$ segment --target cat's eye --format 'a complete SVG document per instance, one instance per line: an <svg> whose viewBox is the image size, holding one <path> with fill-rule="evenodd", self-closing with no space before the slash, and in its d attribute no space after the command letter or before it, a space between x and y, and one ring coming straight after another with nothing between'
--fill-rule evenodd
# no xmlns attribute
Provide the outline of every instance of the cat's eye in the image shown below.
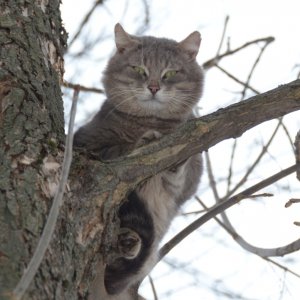
<svg viewBox="0 0 300 300"><path fill-rule="evenodd" d="M170 70L166 72L163 76L164 79L168 79L174 77L177 73L179 71L174 70Z"/></svg>
<svg viewBox="0 0 300 300"><path fill-rule="evenodd" d="M143 67L137 66L132 66L133 70L139 74L143 76L147 75L145 69Z"/></svg>

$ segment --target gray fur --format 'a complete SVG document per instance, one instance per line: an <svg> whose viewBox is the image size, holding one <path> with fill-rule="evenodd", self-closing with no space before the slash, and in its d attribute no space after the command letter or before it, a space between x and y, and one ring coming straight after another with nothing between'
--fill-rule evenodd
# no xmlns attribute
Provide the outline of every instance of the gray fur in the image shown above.
<svg viewBox="0 0 300 300"><path fill-rule="evenodd" d="M101 159L112 159L128 153L147 140L151 140L174 131L181 124L194 117L193 110L202 93L203 73L195 59L200 45L200 35L196 31L180 43L167 39L146 36L140 37L128 35L118 23L115 29L117 52L110 60L104 74L103 81L107 98L101 109L89 123L79 129L75 136L75 146L83 147L92 155ZM137 267L131 272L120 275L120 279L117 278L119 274L114 274L123 261L119 262L112 266L107 282L107 287L110 293L118 293L129 286L133 286L138 282L149 272L155 261L159 243L166 232L172 220L177 213L181 205L195 193L202 170L202 163L200 154L191 157L175 168L161 172L140 185L136 190L132 201L140 201L140 205L145 208L146 216L124 216L128 219L141 217L141 222L149 216L149 229L154 228L146 250L141 247L142 251L148 251L143 259L132 261ZM139 234L138 222L128 227L135 231ZM166 78L167 71L176 71L172 76ZM136 72L135 67L143 68L143 74ZM127 259L126 264L131 263Z"/></svg>

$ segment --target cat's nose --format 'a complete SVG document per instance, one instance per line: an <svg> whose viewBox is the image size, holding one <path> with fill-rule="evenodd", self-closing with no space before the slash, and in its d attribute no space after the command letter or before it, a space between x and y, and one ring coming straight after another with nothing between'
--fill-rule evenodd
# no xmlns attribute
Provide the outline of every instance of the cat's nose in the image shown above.
<svg viewBox="0 0 300 300"><path fill-rule="evenodd" d="M160 89L159 83L157 82L152 81L152 82L149 83L148 88L152 94L154 96Z"/></svg>

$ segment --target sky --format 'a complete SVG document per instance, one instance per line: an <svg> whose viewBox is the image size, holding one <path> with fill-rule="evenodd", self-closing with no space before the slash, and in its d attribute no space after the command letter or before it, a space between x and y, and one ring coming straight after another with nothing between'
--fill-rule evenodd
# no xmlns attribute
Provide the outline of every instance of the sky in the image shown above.
<svg viewBox="0 0 300 300"><path fill-rule="evenodd" d="M249 83L261 93L296 79L300 69L300 0L277 1L263 0L242 1L234 0L171 0L149 0L149 27L143 34L175 39L179 41L195 30L201 31L202 41L197 60L202 64L216 55L220 43L226 16L230 16L221 53L229 47L233 49L257 38L274 37L275 41L269 45L263 54ZM197 299L206 300L217 299L298 300L300 293L300 279L286 273L258 257L249 254L238 246L215 222L211 221L192 234L170 253L164 262L160 263L152 274L158 294L158 299ZM109 57L114 52L113 27L119 21L129 33L136 33L145 18L143 0L106 0L103 5L99 6L77 41L73 44L65 58L65 79L71 82L102 88L101 75ZM275 197L246 200L229 210L229 217L242 236L255 245L262 247L278 247L291 242L299 237L299 227L293 225L293 221L300 220L300 205L285 210L284 205L289 198L300 198L299 183L293 174L263 191L273 193ZM241 100L241 86L215 68L206 72L205 89L200 104L202 116ZM278 121L274 120L257 127L238 138L234 159L232 181L237 181L256 158L276 127ZM243 187L247 187L285 168L294 163L293 148L284 128L280 128L274 140L260 164L253 172ZM246 81L252 66L263 44L259 43L219 62L221 66L241 80ZM227 187L226 181L232 153L233 140L227 140L209 150L220 194L225 194ZM61 8L63 19L71 40L85 14L93 5L94 1L63 0ZM77 127L99 108L104 96L81 93L77 123ZM300 113L296 112L284 118L285 126L292 140L300 127ZM207 205L213 205L214 201L205 171L198 193ZM167 240L194 219L196 215L178 216L165 240ZM295 272L300 273L299 253L282 258L273 259L289 267ZM102 42L85 55L75 57L74 54L84 50L85 42L102 37ZM148 299L154 298L147 278L140 292ZM189 212L201 209L195 200L184 207L183 212ZM70 91L64 90L65 100L66 120L68 116ZM227 294L233 291L237 294L231 299ZM249 97L254 94L249 90L245 95ZM184 265L184 271L178 269Z"/></svg>

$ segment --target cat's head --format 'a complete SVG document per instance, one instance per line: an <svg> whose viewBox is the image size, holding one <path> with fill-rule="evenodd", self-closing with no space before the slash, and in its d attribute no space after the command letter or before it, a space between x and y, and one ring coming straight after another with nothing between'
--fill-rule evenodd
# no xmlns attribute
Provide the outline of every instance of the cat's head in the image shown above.
<svg viewBox="0 0 300 300"><path fill-rule="evenodd" d="M200 33L196 31L192 33L185 39L179 43L175 41L163 38L157 38L148 36L138 37L130 35L124 31L120 24L115 25L115 41L117 49L116 53L110 60L105 72L103 81L108 98L114 105L116 109L129 114L140 116L155 116L161 118L181 119L191 114L193 108L198 101L202 93L203 71L197 63L196 58L200 45L201 39Z"/></svg>

